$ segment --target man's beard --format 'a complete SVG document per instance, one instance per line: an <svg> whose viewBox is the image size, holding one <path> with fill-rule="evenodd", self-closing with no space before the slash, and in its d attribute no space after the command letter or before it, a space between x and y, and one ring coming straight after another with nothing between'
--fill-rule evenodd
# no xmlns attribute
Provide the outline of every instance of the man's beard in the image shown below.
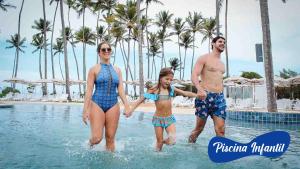
<svg viewBox="0 0 300 169"><path fill-rule="evenodd" d="M225 49L222 49L218 47L218 49L217 47L218 52L222 53L224 50Z"/></svg>

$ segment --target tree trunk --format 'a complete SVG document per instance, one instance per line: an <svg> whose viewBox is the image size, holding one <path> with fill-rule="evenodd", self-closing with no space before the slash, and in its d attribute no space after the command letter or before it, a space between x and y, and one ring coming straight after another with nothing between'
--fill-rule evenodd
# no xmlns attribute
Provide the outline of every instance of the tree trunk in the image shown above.
<svg viewBox="0 0 300 169"><path fill-rule="evenodd" d="M115 64L116 56L116 52L118 39L115 40L115 46L114 44L115 48L114 51L114 55L113 60L114 58L113 62L113 66Z"/></svg>
<svg viewBox="0 0 300 169"><path fill-rule="evenodd" d="M150 58L149 49L150 51L149 47L148 32L148 27L146 24L146 34L147 46L147 50L148 64L147 78L149 79L150 77ZM146 20L148 20L148 3L146 3Z"/></svg>
<svg viewBox="0 0 300 169"><path fill-rule="evenodd" d="M221 35L220 34L219 20L220 6L220 0L216 0L216 24L217 36Z"/></svg>
<svg viewBox="0 0 300 169"><path fill-rule="evenodd" d="M162 52L161 65L161 70L163 68L163 64L164 56L164 43L163 42L161 43L162 47Z"/></svg>
<svg viewBox="0 0 300 169"><path fill-rule="evenodd" d="M79 67L77 57L75 53L74 47L73 44L71 44L74 58L75 59L77 74L77 79L80 80L79 69ZM80 96L82 94L81 90L81 86L79 83L79 90Z"/></svg>
<svg viewBox="0 0 300 169"><path fill-rule="evenodd" d="M186 60L186 56L187 48L185 48L184 64L183 73L183 78L182 78L184 81L185 70Z"/></svg>
<svg viewBox="0 0 300 169"><path fill-rule="evenodd" d="M60 0L60 7L61 15L62 31L63 36L64 52L65 69L66 85L66 94L68 95L67 99L69 100L67 101L71 101L70 91L69 74L68 60L67 51L67 44L65 32L65 24L64 19L63 4L63 0Z"/></svg>
<svg viewBox="0 0 300 169"><path fill-rule="evenodd" d="M99 26L99 20L100 10L99 10L97 15L97 19L96 28L100 27ZM99 63L99 59L98 52L96 52L96 63L98 64ZM99 41L98 37L96 37L96 47L98 47ZM96 31L97 31L97 30L96 29Z"/></svg>
<svg viewBox="0 0 300 169"><path fill-rule="evenodd" d="M129 63L130 55L130 40L131 30L129 27L128 42L128 53L127 57L128 55L127 60L126 75L126 80L128 83L128 71L130 64L129 66L130 61ZM129 84L125 83L125 94L128 95L128 85Z"/></svg>
<svg viewBox="0 0 300 169"><path fill-rule="evenodd" d="M43 4L43 10L44 26L43 24L44 28L43 26L44 44L43 43L44 47L44 51L45 61L44 59L45 63L44 61L45 67L44 78L47 79L47 44L46 29L46 20L47 22L46 17L45 4L45 0L42 0ZM47 95L47 83L45 83L43 89L43 94L44 96Z"/></svg>
<svg viewBox="0 0 300 169"><path fill-rule="evenodd" d="M71 40L71 44L74 58L75 60L77 72L77 76L78 80L80 80L79 69L78 61L77 60L77 56L76 56L73 44L73 37L71 37L70 40ZM70 16L70 6L68 9L68 22L70 31L71 31ZM79 91L80 95L82 94L81 87L80 83L79 85Z"/></svg>
<svg viewBox="0 0 300 169"><path fill-rule="evenodd" d="M178 45L179 53L180 65L179 69L180 73L179 71L180 75L179 79L181 80L182 76L181 74L182 68L181 70L182 66L181 53L180 49L179 38L179 33L178 36Z"/></svg>
<svg viewBox="0 0 300 169"><path fill-rule="evenodd" d="M225 46L226 62L226 77L229 77L229 68L228 53L228 48L227 43L228 45L227 28L227 22L228 6L228 0L225 0L225 37L226 41Z"/></svg>
<svg viewBox="0 0 300 169"><path fill-rule="evenodd" d="M193 53L192 58L191 69L191 73L192 75L194 61L194 57L195 45L194 46L195 40L195 32L193 32Z"/></svg>
<svg viewBox="0 0 300 169"><path fill-rule="evenodd" d="M12 79L15 75L15 70L16 64L16 60L17 50L19 49L16 49L14 60L13 68ZM13 84L15 84L14 82Z"/></svg>
<svg viewBox="0 0 300 169"><path fill-rule="evenodd" d="M56 15L58 7L58 3L60 2L57 2L54 15L53 22L51 37L51 41L50 46L51 44L50 48L51 54L51 58L52 74L52 78L55 79L54 63L53 47L53 38L55 25ZM56 89L54 81L53 84L53 94L56 94ZM59 57L60 59L60 56Z"/></svg>
<svg viewBox="0 0 300 169"><path fill-rule="evenodd" d="M266 81L267 97L267 108L269 112L277 112L277 106L275 94L274 81L273 66L272 55L271 40L270 29L269 20L268 5L268 1L266 0L260 0L261 19L262 23L263 39L264 60L264 65Z"/></svg>
<svg viewBox="0 0 300 169"><path fill-rule="evenodd" d="M134 55L134 59L133 57L134 61L134 65L133 63L134 67L133 66L134 69L134 79L133 77L134 80L132 81L136 80L136 59L135 52L136 54L135 49L136 43L134 40L134 46L133 50L134 54L133 52ZM134 94L135 98L136 96L136 85L133 85L135 93Z"/></svg>
<svg viewBox="0 0 300 169"><path fill-rule="evenodd" d="M86 51L85 53L86 47L86 45L83 41L83 80L86 81L86 60L85 55ZM85 28L84 30L85 26L85 7L83 10L83 39L85 39L84 32ZM84 95L86 91L86 84L83 84L84 91Z"/></svg>
<svg viewBox="0 0 300 169"><path fill-rule="evenodd" d="M17 44L19 48L21 46L19 46L20 44L20 38L21 40L20 32L21 18L24 2L24 0L22 0L22 2L19 14L18 23L18 37L17 42L18 40ZM15 66L14 77L17 77L18 68L19 56L19 50L17 47L16 54L16 61ZM15 84L14 82L13 88L15 88Z"/></svg>
<svg viewBox="0 0 300 169"><path fill-rule="evenodd" d="M63 80L64 80L64 78L63 74L60 60L62 59L60 59L60 55L59 53L58 60L59 58L59 63L61 75Z"/></svg>
<svg viewBox="0 0 300 169"><path fill-rule="evenodd" d="M143 66L143 62L142 45L142 28L140 22L141 13L140 10L140 0L137 0L137 19L138 27L137 25L138 29L138 46L139 62L139 82L140 80L139 89L140 89L139 92L140 96L143 96L144 92L144 83Z"/></svg>
<svg viewBox="0 0 300 169"><path fill-rule="evenodd" d="M40 79L43 79L42 74L41 63L42 65L41 60L41 48L39 51L39 67Z"/></svg>
<svg viewBox="0 0 300 169"><path fill-rule="evenodd" d="M226 64L226 77L229 77L230 76L229 71L229 67L228 52L228 44L227 46L228 42L227 32L228 28L227 30L228 22L227 23L228 16L227 18L228 14L228 0L225 0L225 37L226 41L225 46ZM226 86L226 98L229 98L229 88L230 87Z"/></svg>

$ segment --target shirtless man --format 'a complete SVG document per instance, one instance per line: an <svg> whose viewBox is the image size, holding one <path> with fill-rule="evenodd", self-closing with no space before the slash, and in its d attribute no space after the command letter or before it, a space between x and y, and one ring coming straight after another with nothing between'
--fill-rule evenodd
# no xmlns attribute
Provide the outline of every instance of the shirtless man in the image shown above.
<svg viewBox="0 0 300 169"><path fill-rule="evenodd" d="M225 130L225 122L226 114L225 110L226 108L226 104L223 93L223 75L225 71L225 67L220 58L225 46L225 38L218 36L212 40L212 52L199 57L195 65L193 70L191 79L197 90L197 94L198 96L195 101L195 105L196 111L195 110L196 120L196 125L194 129L189 137L189 143L195 143L199 135L202 131L206 123L207 117L210 115L213 120L215 132L217 136L224 136ZM199 82L199 75L201 78L201 82Z"/></svg>

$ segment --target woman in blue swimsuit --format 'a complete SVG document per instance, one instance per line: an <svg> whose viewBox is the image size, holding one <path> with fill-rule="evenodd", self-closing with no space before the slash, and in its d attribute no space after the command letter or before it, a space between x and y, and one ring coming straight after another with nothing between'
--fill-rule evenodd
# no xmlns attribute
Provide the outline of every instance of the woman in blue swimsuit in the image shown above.
<svg viewBox="0 0 300 169"><path fill-rule="evenodd" d="M128 117L131 116L132 112L146 99L150 99L155 101L156 110L152 120L152 123L154 127L157 141L156 146L156 151L161 151L163 144L171 145L175 144L176 140L176 132L175 123L176 121L174 116L172 113L172 104L171 97L175 97L175 94L178 94L189 97L194 97L198 96L194 93L181 90L176 88L171 85L174 75L173 71L169 68L163 68L160 72L157 86L151 87L153 88L148 89L147 93L137 101L133 105L130 111L124 114ZM168 135L167 139L163 139L163 133L165 129Z"/></svg>
<svg viewBox="0 0 300 169"><path fill-rule="evenodd" d="M120 113L120 109L117 98L119 95L125 107L125 112L129 112L129 106L124 92L121 71L118 67L114 66L110 63L111 52L112 50L110 44L103 42L98 45L97 51L100 58L100 64L97 64L90 69L88 75L87 86L87 90L85 96L83 115L83 120L86 125L89 119L91 127L91 132L90 145L92 146L101 142L103 135L103 129L105 128L106 149L109 151L114 151L115 147L114 141L119 119ZM95 85L94 93L92 93Z"/></svg>

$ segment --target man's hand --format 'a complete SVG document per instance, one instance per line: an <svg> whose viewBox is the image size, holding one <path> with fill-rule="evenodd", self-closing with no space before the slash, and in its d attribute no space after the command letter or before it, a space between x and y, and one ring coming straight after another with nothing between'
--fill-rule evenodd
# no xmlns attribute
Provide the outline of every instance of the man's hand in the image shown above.
<svg viewBox="0 0 300 169"><path fill-rule="evenodd" d="M197 93L197 97L202 100L205 100L207 96L207 94L205 90L198 90Z"/></svg>

